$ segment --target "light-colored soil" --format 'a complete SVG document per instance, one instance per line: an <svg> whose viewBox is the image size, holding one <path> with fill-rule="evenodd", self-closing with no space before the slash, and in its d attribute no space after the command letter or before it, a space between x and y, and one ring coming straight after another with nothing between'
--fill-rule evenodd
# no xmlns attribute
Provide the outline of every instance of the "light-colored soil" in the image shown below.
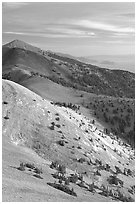
<svg viewBox="0 0 137 204"><path fill-rule="evenodd" d="M68 108L63 107L59 107L42 98L31 91L13 82L3 80L3 113L2 117L3 121L3 147L2 151L3 165L2 169L3 171L3 201L27 201L25 202L34 201L68 201L73 202L78 201L103 202L112 201L112 197L106 197L99 194L97 189L94 194L83 188L71 183L70 186L77 193L77 197L69 195L48 185L47 182L54 183L55 180L52 175L55 171L49 167L50 162L60 159L66 166L69 169L83 173L85 183L90 185L93 181L98 187L102 185L111 187L115 190L120 187L109 185L107 179L111 174L110 172L103 170L99 170L102 176L94 175L99 166L98 165L96 159L100 160L103 165L109 164L112 170L115 171L115 166L118 166L123 173L125 167L128 168L134 172L134 151L130 147L126 148L120 144L116 139L113 139L109 136L102 133L98 126L92 124L90 119ZM43 172L42 179L34 177L32 172L27 169L24 171L20 171L16 169L20 164L20 162L26 162L33 163L38 167L42 167ZM128 188L134 185L134 176L128 176L121 174L116 175L125 183L121 188L126 194L134 198L134 196L128 192ZM66 142L64 146L60 146L57 142L62 139ZM81 158L85 158L85 162L81 163L77 161ZM53 129L51 129L52 121L55 124ZM117 152L113 152L116 147ZM112 145L112 140L115 143ZM121 151L121 156L119 155Z"/></svg>
<svg viewBox="0 0 137 204"><path fill-rule="evenodd" d="M106 202L110 200L110 199L103 197L100 195L91 193L80 189L80 187L75 188L75 192L79 195L76 198L56 189L53 188L47 185L47 182L53 182L56 180L50 175L55 171L49 168L49 163L39 157L34 153L33 153L29 150L28 149L13 145L15 144L8 143L3 145L3 173L2 177L3 177L2 183L3 183L2 189L3 195L2 193L3 201L6 202L46 202L50 201L54 202L67 201L73 202L78 201L76 202L83 201L104 201ZM33 176L34 175L30 172L24 172L20 171L15 168L19 166L20 161L30 162L31 163L35 163L37 167L38 166L41 166L43 170L43 174L42 175L43 179L39 179Z"/></svg>

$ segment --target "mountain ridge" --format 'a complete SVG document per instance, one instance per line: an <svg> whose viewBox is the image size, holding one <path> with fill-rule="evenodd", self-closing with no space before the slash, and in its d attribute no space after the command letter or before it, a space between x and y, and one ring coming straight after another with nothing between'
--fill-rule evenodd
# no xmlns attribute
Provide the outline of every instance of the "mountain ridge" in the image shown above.
<svg viewBox="0 0 137 204"><path fill-rule="evenodd" d="M12 71L12 67L10 70L8 67L12 65L14 69L16 64L18 65L18 68L22 66L28 67L34 74L43 75L43 77L49 77L49 79L64 86L73 87L85 91L92 93L108 95L114 96L134 98L134 89L135 85L134 78L134 74L130 72L126 71L118 70L113 70L101 68L90 64L83 63L79 61L58 55L55 53L51 53L32 46L21 41L16 40L12 42L3 46L3 75L7 76L5 72L7 68L9 71L9 75ZM10 80L17 81L14 78Z"/></svg>

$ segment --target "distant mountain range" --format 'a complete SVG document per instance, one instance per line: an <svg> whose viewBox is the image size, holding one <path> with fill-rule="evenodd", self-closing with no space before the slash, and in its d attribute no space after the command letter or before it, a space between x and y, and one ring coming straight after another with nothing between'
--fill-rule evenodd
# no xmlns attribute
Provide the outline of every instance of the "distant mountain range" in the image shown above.
<svg viewBox="0 0 137 204"><path fill-rule="evenodd" d="M113 69L117 69L128 70L134 73L135 71L135 56L133 55L97 55L93 56L89 56L81 57L78 59L80 60L87 63L95 64L95 65L107 68Z"/></svg>
<svg viewBox="0 0 137 204"><path fill-rule="evenodd" d="M55 53L60 56L69 58L77 60L82 62L91 64L97 66L101 67L102 68L115 69L119 69L129 71L135 73L135 55L98 55L84 56L78 57L67 54L62 53L58 52ZM51 52L53 51L48 51Z"/></svg>
<svg viewBox="0 0 137 204"><path fill-rule="evenodd" d="M3 78L12 80L21 84L25 80L31 77L38 76L47 78L57 83L67 87L71 87L91 93L120 97L134 98L135 94L134 92L135 88L135 75L134 73L122 70L112 70L104 68L83 62L70 56L52 52L50 51L45 51L41 49L28 44L22 41L16 40L2 46L2 54ZM104 63L113 64L108 61L104 59Z"/></svg>

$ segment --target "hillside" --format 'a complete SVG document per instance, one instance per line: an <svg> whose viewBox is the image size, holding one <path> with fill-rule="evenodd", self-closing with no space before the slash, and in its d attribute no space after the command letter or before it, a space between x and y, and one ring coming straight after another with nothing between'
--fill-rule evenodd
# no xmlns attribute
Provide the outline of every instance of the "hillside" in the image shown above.
<svg viewBox="0 0 137 204"><path fill-rule="evenodd" d="M135 147L135 100L126 98L117 98L106 96L93 96L83 101L82 105L88 109L95 118L101 122L103 126L107 128L108 133L111 132L119 137L120 137L127 143Z"/></svg>
<svg viewBox="0 0 137 204"><path fill-rule="evenodd" d="M113 70L102 68L89 64L84 63L77 60L62 56L52 52L42 50L34 47L26 43L21 41L16 40L8 44L4 45L2 50L3 54L2 64L3 64L3 79L9 79L16 82L21 83L26 79L36 76L47 78L53 81L66 87L72 87L84 91L91 93L107 95L111 96L120 97L135 98L135 77L134 73L129 72L120 70Z"/></svg>
<svg viewBox="0 0 137 204"><path fill-rule="evenodd" d="M130 144L131 144L133 148L135 145L135 131L134 127L135 121L135 100L133 99L123 98L119 98L107 96L100 95L100 96L71 88L62 86L44 78L40 78L37 76L34 77L24 81L22 85L28 88L34 92L47 99L52 100L55 102L59 102L68 104L69 103L76 104L80 106L80 109L83 114L90 118L90 117L94 118L101 124L103 128L107 128L108 131L111 132L124 139L124 141Z"/></svg>
<svg viewBox="0 0 137 204"><path fill-rule="evenodd" d="M134 147L135 141L135 132L134 127L135 121L134 108L135 110L134 95L135 88L134 85L134 74L126 71L105 69L82 63L74 59L54 53L50 51L44 51L21 41L16 40L3 46L3 78L14 81L26 87L45 98L58 102L63 102L77 104L81 106L83 113L90 117L90 115L99 121L100 124L115 134L123 139ZM128 108L132 110L132 113L128 112ZM110 106L112 101L114 107ZM121 96L121 99L116 96ZM90 83L90 85L85 85Z"/></svg>
<svg viewBox="0 0 137 204"><path fill-rule="evenodd" d="M134 180L135 168L134 163L135 151L128 145L118 138L113 134L109 134L101 130L92 116L90 119L82 114L77 106L56 103L43 98L26 88L14 82L7 80L3 80L2 95L3 93L2 101L3 100L2 106L3 136L3 150L3 201L27 201L68 201L72 202L87 201L102 201L106 202L111 201L134 201L134 191L135 185ZM55 164L55 161L59 163L60 171Z"/></svg>

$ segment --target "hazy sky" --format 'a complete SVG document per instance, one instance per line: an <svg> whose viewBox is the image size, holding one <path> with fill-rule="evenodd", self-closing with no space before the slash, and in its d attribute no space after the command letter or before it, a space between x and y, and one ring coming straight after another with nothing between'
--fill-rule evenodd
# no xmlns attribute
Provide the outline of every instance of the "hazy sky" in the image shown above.
<svg viewBox="0 0 137 204"><path fill-rule="evenodd" d="M134 3L95 3L29 3L3 3L3 26L2 24L3 32L3 44L16 39L22 40L44 49L49 50L66 53L76 56L105 55L134 54L134 46L135 30L134 26L135 20L135 13L134 9L135 5Z"/></svg>

